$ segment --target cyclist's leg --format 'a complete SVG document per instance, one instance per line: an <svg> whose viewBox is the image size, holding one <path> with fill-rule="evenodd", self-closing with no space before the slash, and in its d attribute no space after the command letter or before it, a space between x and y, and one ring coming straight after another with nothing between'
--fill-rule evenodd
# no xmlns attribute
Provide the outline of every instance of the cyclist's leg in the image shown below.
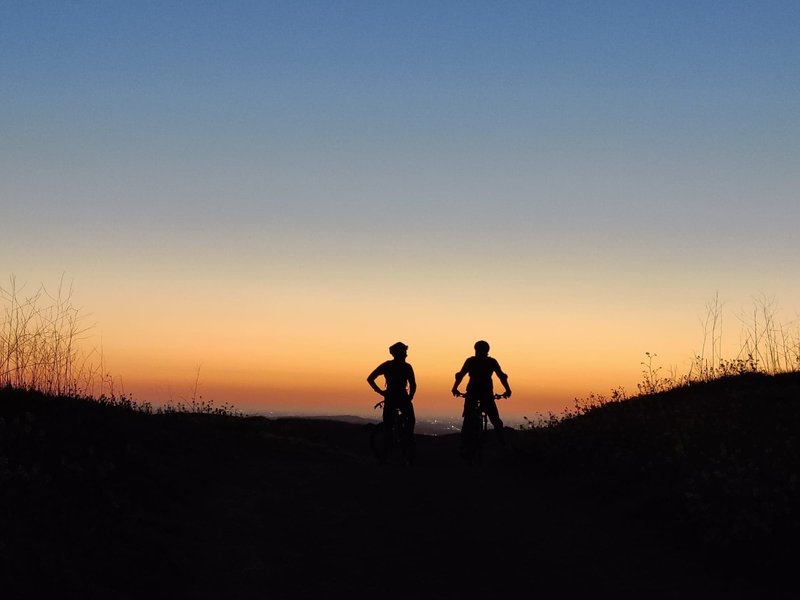
<svg viewBox="0 0 800 600"><path fill-rule="evenodd" d="M500 418L498 409L494 398L484 399L482 404L484 412L486 413L492 425L498 440L501 445L504 445L505 441L504 434L504 426L502 421Z"/></svg>
<svg viewBox="0 0 800 600"><path fill-rule="evenodd" d="M461 432L461 455L465 458L471 458L474 451L475 443L477 442L476 435L479 435L481 425L480 414L478 410L478 405L476 401L467 397L464 403L463 418Z"/></svg>
<svg viewBox="0 0 800 600"><path fill-rule="evenodd" d="M405 409L407 417L408 428L409 434L413 435L415 426L415 413L412 400L406 403Z"/></svg>
<svg viewBox="0 0 800 600"><path fill-rule="evenodd" d="M469 411L470 405L469 401L465 396L462 414L462 425L460 431L460 453L462 457L466 454L468 442L467 440L468 436L467 430L469 423Z"/></svg>

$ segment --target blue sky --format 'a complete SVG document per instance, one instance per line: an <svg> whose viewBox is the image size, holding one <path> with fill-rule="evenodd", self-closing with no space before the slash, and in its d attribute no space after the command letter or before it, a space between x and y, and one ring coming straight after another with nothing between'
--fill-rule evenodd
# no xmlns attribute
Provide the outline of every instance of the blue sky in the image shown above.
<svg viewBox="0 0 800 600"><path fill-rule="evenodd" d="M720 197L756 178L762 183L789 175L796 167L798 77L797 4L716 2L458 3L40 3L5 4L2 32L5 154L18 168L51 167L57 179L84 170L109 176L163 175L167 182L193 177L203 184L239 179L244 189L233 202L244 219L251 215L247 188L260 188L269 174L277 192L286 192L303 222L313 217L308 178L334 185L329 193L352 199L343 212L358 223L363 209L370 220L387 211L404 227L410 223L392 211L399 191L389 189L384 203L373 192L382 184L364 179L364 172L394 188L409 186L434 217L455 212L443 196L460 194L485 181L478 204L491 192L500 206L527 214L531 187L559 200L577 186L568 203L592 220L600 203L621 203L632 219L645 219L636 206L665 206L665 198L637 198L652 174L662 177L672 206L664 215L685 213L702 200L690 194L695 184L716 210L726 204ZM114 199L86 199L90 210L101 209ZM637 188L618 190L617 180L628 174ZM544 204L544 222L562 209ZM187 207L177 203L170 217L179 220ZM574 184L576 174L585 180L584 189Z"/></svg>
<svg viewBox="0 0 800 600"><path fill-rule="evenodd" d="M546 307L567 299L586 318L628 299L632 314L648 303L681 319L702 310L703 300L718 291L737 306L759 293L776 294L794 318L798 305L796 233L800 210L800 5L796 2L5 2L0 5L0 191L5 213L0 229L5 248L0 270L34 281L70 275L90 308L110 321L124 318L100 307L117 301L95 290L123 286L133 295L173 280L191 291L209 285L245 290L248 281L267 280L281 293L312 287L317 294L372 294L378 304L391 305L399 293L430 294L438 307L454 302L467 313L487 311L455 292L479 283L517 298L547 297Z"/></svg>

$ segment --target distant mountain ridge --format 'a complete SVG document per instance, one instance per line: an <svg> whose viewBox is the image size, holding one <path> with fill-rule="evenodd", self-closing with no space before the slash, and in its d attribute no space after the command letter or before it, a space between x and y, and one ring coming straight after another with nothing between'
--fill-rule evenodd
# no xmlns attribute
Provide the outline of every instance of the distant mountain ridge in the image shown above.
<svg viewBox="0 0 800 600"><path fill-rule="evenodd" d="M372 418L354 415L317 414L281 414L263 413L258 415L271 419L300 419L342 422L360 425L365 425L376 424L382 421L380 417ZM460 419L434 418L417 418L415 429L415 433L422 435L445 435L460 432Z"/></svg>

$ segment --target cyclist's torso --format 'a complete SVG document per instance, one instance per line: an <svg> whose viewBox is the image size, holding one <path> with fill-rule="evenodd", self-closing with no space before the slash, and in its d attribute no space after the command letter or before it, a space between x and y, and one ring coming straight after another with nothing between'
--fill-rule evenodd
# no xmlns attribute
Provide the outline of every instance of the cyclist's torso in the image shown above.
<svg viewBox="0 0 800 600"><path fill-rule="evenodd" d="M500 371L499 364L494 358L486 356L471 356L466 361L464 367L469 376L469 380L467 384L466 391L467 395L482 399L493 397L493 382L492 377L493 373Z"/></svg>
<svg viewBox="0 0 800 600"><path fill-rule="evenodd" d="M405 362L391 360L385 362L378 367L378 374L384 376L386 383L386 400L393 401L402 401L408 399L408 383L414 378L412 366Z"/></svg>

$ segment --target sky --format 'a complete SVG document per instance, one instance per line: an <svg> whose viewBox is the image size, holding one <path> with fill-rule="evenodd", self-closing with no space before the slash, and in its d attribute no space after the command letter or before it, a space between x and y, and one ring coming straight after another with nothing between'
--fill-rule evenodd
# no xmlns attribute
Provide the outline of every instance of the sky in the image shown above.
<svg viewBox="0 0 800 600"><path fill-rule="evenodd" d="M708 302L717 297L724 308L723 336L733 357L755 303L769 299L778 319L790 329L800 316L797 237L800 210L800 4L795 1L321 2L48 2L0 1L0 286L12 276L29 290L67 280L90 328L83 343L100 353L119 390L158 404L197 395L247 411L376 415L366 377L396 340L406 342L418 382L418 416L460 415L460 402L449 395L454 374L481 338L509 376L514 395L499 407L508 419L560 411L578 398L620 387L635 393L647 351L667 370L682 372L703 346Z"/></svg>

